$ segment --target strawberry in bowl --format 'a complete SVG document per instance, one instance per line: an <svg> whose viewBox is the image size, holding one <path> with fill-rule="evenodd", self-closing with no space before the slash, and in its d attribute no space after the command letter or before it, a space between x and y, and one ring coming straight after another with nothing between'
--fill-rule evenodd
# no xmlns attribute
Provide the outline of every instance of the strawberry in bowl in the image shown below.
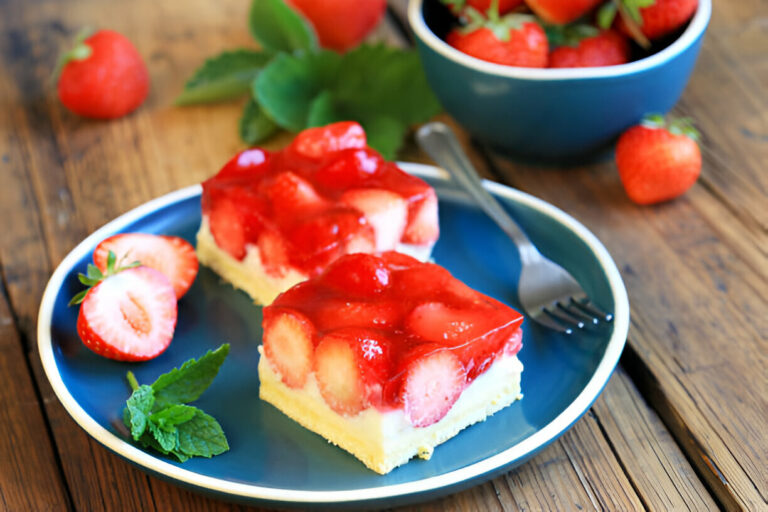
<svg viewBox="0 0 768 512"><path fill-rule="evenodd" d="M609 150L623 131L636 124L648 112L668 112L680 98L695 65L712 12L712 0L698 0L694 11L686 10L684 17L677 18L671 33L652 40L650 49L646 50L626 36L617 19L632 15L622 6L612 13L594 4L584 12L581 21L591 26L590 33L565 40L557 34L572 31L571 25L559 26L569 16L558 18L555 24L532 20L545 28L549 49L543 68L504 64L481 57L479 51L462 51L449 34L492 21L498 13L475 11L465 25L440 0L409 0L408 18L429 84L444 108L474 139L502 154L518 160L567 165L593 160ZM542 5L558 2L526 1L527 7L545 17ZM642 8L637 11L649 31L654 25L649 11ZM521 6L499 18L526 15L526 6ZM671 9L675 1L656 0L657 9Z"/></svg>
<svg viewBox="0 0 768 512"><path fill-rule="evenodd" d="M354 122L341 122L301 131L287 148L274 153L255 147L238 153L213 177L203 183L201 226L197 236L197 253L200 260L236 287L244 290L258 303L268 305L277 295L295 284L318 274L335 259L347 253L384 251L398 249L426 260L439 235L437 197L434 190L421 179L407 174L367 145L365 133L360 125Z"/></svg>
<svg viewBox="0 0 768 512"><path fill-rule="evenodd" d="M280 295L263 313L264 334L259 365L260 397L299 423L354 455L373 471L384 474L416 457L429 458L436 446L520 398L520 378L523 367L516 356L522 345L521 315L509 307L462 284L441 267L399 253L385 252L380 255L350 254L337 259L323 273L297 285Z"/></svg>

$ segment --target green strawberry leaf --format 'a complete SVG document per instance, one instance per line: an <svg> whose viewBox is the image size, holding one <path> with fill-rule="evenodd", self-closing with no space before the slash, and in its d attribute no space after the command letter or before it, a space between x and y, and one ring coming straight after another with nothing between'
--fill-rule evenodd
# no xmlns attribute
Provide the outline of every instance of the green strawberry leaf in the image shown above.
<svg viewBox="0 0 768 512"><path fill-rule="evenodd" d="M204 63L185 84L184 91L176 98L175 103L181 105L215 102L232 99L245 94L249 91L251 83L260 70L273 58L270 53L244 49L222 52L217 56L207 59Z"/></svg>
<svg viewBox="0 0 768 512"><path fill-rule="evenodd" d="M593 26L583 23L575 23L567 25L546 25L544 28L551 48L563 46L577 47L582 40L599 35L601 30Z"/></svg>
<svg viewBox="0 0 768 512"><path fill-rule="evenodd" d="M229 344L224 344L214 351L209 351L198 360L192 359L186 362L179 368L175 368L159 377L151 386L154 392L156 408L164 408L170 404L181 403L186 403L196 400L209 386L217 374L229 351Z"/></svg>
<svg viewBox="0 0 768 512"><path fill-rule="evenodd" d="M178 425L178 451L188 456L198 456L209 457L220 454L230 449L226 438L219 423L211 416L196 408L195 414L191 419L184 423Z"/></svg>
<svg viewBox="0 0 768 512"><path fill-rule="evenodd" d="M255 144L272 136L279 128L272 119L267 116L256 101L251 97L246 104L241 118L239 122L239 130L241 138L246 144L251 145Z"/></svg>
<svg viewBox="0 0 768 512"><path fill-rule="evenodd" d="M317 37L312 27L305 19L282 0L252 0L249 16L249 24L250 30L255 39L266 49L276 52L292 52L296 50L312 50L317 48Z"/></svg>
<svg viewBox="0 0 768 512"><path fill-rule="evenodd" d="M154 392L151 386L143 385L135 389L127 401L124 416L124 424L130 429L133 439L137 440L142 436L146 429L150 413L155 402Z"/></svg>
<svg viewBox="0 0 768 512"><path fill-rule="evenodd" d="M280 54L267 65L254 82L253 87L254 96L264 111L280 126L287 130L297 132L307 127L311 104L319 94L334 83L342 57L333 51L319 51L310 53L300 53L296 55Z"/></svg>
<svg viewBox="0 0 768 512"><path fill-rule="evenodd" d="M618 11L617 5L613 1L609 1L604 4L598 9L596 19L598 27L604 30L611 28Z"/></svg>

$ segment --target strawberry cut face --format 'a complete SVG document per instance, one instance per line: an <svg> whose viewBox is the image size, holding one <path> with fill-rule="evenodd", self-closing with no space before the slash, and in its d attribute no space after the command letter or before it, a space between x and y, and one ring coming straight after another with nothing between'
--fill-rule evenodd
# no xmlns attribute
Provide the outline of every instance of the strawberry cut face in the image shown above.
<svg viewBox="0 0 768 512"><path fill-rule="evenodd" d="M435 423L445 416L467 384L486 371L498 357L515 355L521 348L521 315L507 306L468 287L451 276L448 271L434 264L423 263L401 253L387 252L380 255L350 254L337 259L323 273L296 286L279 296L272 305L265 308L265 333L272 327L269 318L283 310L297 311L311 325L320 341L316 347L313 366L321 393L330 408L342 415L354 415L368 407L384 409L402 408L412 425L422 427Z"/></svg>
<svg viewBox="0 0 768 512"><path fill-rule="evenodd" d="M168 347L172 339L177 319L176 295L171 283L165 275L155 269L141 266L120 271L108 277L89 290L80 307L76 329L86 347L104 357L124 361L141 361L155 358Z"/></svg>

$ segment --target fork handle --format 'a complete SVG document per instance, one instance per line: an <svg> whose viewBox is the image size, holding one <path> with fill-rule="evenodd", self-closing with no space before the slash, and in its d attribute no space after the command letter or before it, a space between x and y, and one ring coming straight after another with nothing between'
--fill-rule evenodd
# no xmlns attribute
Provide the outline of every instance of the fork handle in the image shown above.
<svg viewBox="0 0 768 512"><path fill-rule="evenodd" d="M514 241L517 247L522 261L529 262L539 258L540 254L528 237L514 220L507 213L490 193L484 188L477 172L467 157L451 129L442 122L432 122L422 126L417 132L416 137L421 148L440 166L447 170L451 175L470 195L481 209L494 220L499 227Z"/></svg>

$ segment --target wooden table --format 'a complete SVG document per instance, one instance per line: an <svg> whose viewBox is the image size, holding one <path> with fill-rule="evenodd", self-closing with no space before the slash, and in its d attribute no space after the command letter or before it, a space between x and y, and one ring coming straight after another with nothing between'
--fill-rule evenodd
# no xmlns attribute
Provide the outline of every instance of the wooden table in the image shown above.
<svg viewBox="0 0 768 512"><path fill-rule="evenodd" d="M633 316L627 348L617 371L592 409L563 437L525 465L490 482L421 507L428 510L715 509L768 510L768 171L768 39L765 32L768 6L763 0L715 3L713 19L693 78L675 111L696 118L703 134L704 169L697 185L677 201L653 207L637 207L626 199L612 162L567 169L540 169L505 162L466 142L476 163L488 176L545 199L577 217L602 240L615 259L628 288ZM251 44L245 21L249 1L110 1L0 0L0 210L3 226L0 243L0 508L10 510L223 510L242 508L201 496L149 476L105 450L76 425L56 399L42 371L36 348L36 315L44 287L55 266L80 240L105 222L151 198L204 179L241 146L235 130L240 104L185 108L171 106L185 79L207 56L226 48ZM153 85L148 101L134 114L113 122L91 122L65 112L46 83L59 52L85 24L114 28L130 36L147 60ZM407 45L400 27L405 2L397 0L375 37ZM403 158L427 161L411 144ZM281 146L286 138L276 138L270 145Z"/></svg>

